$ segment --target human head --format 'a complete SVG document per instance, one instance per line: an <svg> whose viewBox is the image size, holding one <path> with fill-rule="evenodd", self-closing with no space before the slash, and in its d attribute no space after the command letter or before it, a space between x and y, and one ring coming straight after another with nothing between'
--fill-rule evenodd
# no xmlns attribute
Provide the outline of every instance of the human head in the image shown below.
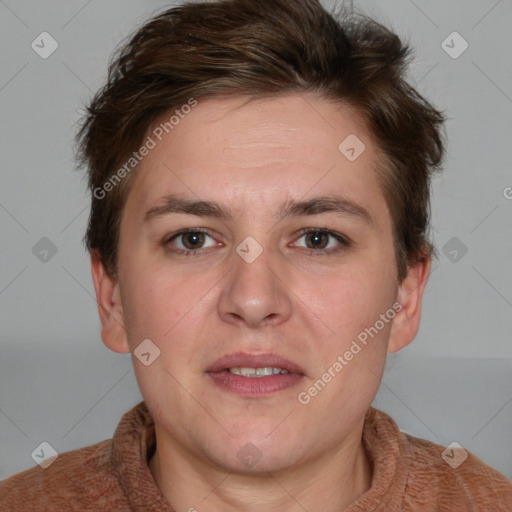
<svg viewBox="0 0 512 512"><path fill-rule="evenodd" d="M88 167L92 206L85 242L88 248L98 251L107 270L112 276L116 275L120 219L149 127L158 116L167 111L177 119L199 101L206 98L237 95L257 98L313 92L329 100L353 106L359 111L384 158L377 170L393 221L398 281L405 277L408 265L429 258L433 251L428 235L430 179L442 160L443 146L440 132L443 116L424 100L403 78L409 52L396 35L377 23L360 16L341 15L338 22L315 0L261 0L226 0L218 2L192 3L168 10L144 24L119 52L110 66L108 81L92 100L84 123L77 137L79 161ZM166 131L172 129L175 122L170 116Z"/></svg>
<svg viewBox="0 0 512 512"><path fill-rule="evenodd" d="M412 191L400 181L385 188L391 167L385 141L375 131L404 136L425 134L435 126L411 120L411 108L407 109L408 132L396 129L397 117L404 116L406 85L397 93L398 67L404 52L397 38L382 29L372 36L366 21L359 23L352 41L316 3L247 3L243 0L178 7L142 28L128 53L121 55L84 128L85 142L99 119L111 117L110 130L91 147L97 163L110 168L110 178L92 183L94 200L113 201L113 193L124 191L124 202L94 220L115 231L104 243L115 250L111 268L99 243L91 242L93 274L105 345L117 352L132 352L137 382L154 422L158 446L153 460L172 465L178 448L183 463L244 473L248 471L236 453L252 442L264 454L255 472L296 470L332 451L334 467L354 447L362 461L360 438L365 412L378 390L387 352L399 350L412 340L418 329L423 289L428 278L429 262L426 246L406 260L404 280L399 271L393 193L408 198ZM330 33L337 37L336 52L323 37L315 50L297 42L288 49L295 28L282 35L281 25L290 27L297 16L305 35ZM253 390L256 380L235 374L238 366L282 372L262 379L263 392ZM337 147L352 134L367 147L354 161ZM325 230L330 230L328 249L301 247L304 228L315 230L315 243L325 241ZM406 147L398 140L400 158L433 157L423 146ZM263 252L247 262L240 251L250 235ZM159 351L159 357L146 367L136 354L147 346ZM197 251L180 246L184 230L195 237L186 243L208 242L208 248ZM415 171L414 188L428 187L429 165ZM319 377L334 381L312 400ZM179 51L161 42L174 30ZM336 197L338 209L326 211L325 197ZM294 418L275 429L285 408ZM424 120L429 108L419 99L415 103ZM118 151L129 146L117 161L104 151ZM342 54L346 70L332 69ZM179 76L163 70L167 65L181 70ZM255 62L267 54L268 67ZM237 392L250 386L250 396ZM250 40L264 36L268 44ZM400 56L382 56L394 49ZM383 109L392 117L382 122ZM389 137L389 152L397 151ZM226 35L210 25L225 27ZM320 83L321 75L335 78ZM367 44L366 57L358 56Z"/></svg>

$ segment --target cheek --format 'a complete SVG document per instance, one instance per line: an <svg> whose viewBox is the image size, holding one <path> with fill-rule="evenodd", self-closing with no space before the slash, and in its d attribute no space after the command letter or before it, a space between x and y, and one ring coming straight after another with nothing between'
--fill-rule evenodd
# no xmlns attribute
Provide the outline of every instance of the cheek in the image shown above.
<svg viewBox="0 0 512 512"><path fill-rule="evenodd" d="M339 275L337 279L326 281L321 293L316 294L323 324L329 326L330 333L326 336L315 336L323 342L315 342L319 358L316 373L305 390L306 398L311 398L311 407L319 417L326 415L325 421L333 421L327 417L333 414L358 416L373 399L378 389L386 358L387 348L392 322L396 312L393 306L395 289L391 275L386 275L383 271L367 267L359 272L352 270L349 275ZM325 378L329 382L325 388L317 381Z"/></svg>
<svg viewBox="0 0 512 512"><path fill-rule="evenodd" d="M367 267L359 269L352 268L344 272L342 271L328 279L323 280L321 288L313 282L305 292L309 297L309 303L311 310L318 314L319 318L334 332L333 337L338 340L350 340L360 332L372 325L392 306L396 292L396 288L390 276L381 269Z"/></svg>
<svg viewBox="0 0 512 512"><path fill-rule="evenodd" d="M182 286L161 272L153 272L147 265L137 266L132 264L121 277L121 295L123 307L123 315L125 324L131 344L146 338L161 342L167 333L185 313L186 306L180 293Z"/></svg>
<svg viewBox="0 0 512 512"><path fill-rule="evenodd" d="M190 290L183 292L183 284L168 277L164 278L161 272L153 273L146 267L143 272L132 272L121 290L123 305L123 313L137 381L142 394L155 417L161 417L161 409L166 410L166 404L180 402L181 387L176 384L176 380L186 382L188 372L195 367L194 354L197 354L197 348L190 341L196 338L193 331L194 322L191 322L189 316L197 309L192 306L198 301L196 297L191 296ZM149 352L159 354L148 366L137 360L136 350L140 343L148 338L156 347L150 346ZM161 394L165 389L165 397Z"/></svg>
<svg viewBox="0 0 512 512"><path fill-rule="evenodd" d="M121 289L124 319L130 346L133 350L143 339L149 338L158 346L167 365L174 365L177 360L188 363L197 351L195 340L201 339L200 332L206 321L211 321L212 315L211 297L206 293L214 286L216 279L205 274L185 275L177 269L167 269L156 265L152 269L146 262L144 266L132 264L130 272L126 271Z"/></svg>

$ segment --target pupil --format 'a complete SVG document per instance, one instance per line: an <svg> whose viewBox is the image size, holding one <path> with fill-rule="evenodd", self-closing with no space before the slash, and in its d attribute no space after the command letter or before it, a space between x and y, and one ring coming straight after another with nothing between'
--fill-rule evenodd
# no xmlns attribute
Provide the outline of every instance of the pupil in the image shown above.
<svg viewBox="0 0 512 512"><path fill-rule="evenodd" d="M194 232L186 234L184 241L184 245L188 248L196 248L197 246L202 244L204 240L204 233L198 232Z"/></svg>
<svg viewBox="0 0 512 512"><path fill-rule="evenodd" d="M326 233L322 233L318 232L320 233L313 233L311 236L310 240L315 244L313 248L316 249L320 248L324 248L326 245L325 241L326 241ZM323 238L324 243L322 243L322 236Z"/></svg>

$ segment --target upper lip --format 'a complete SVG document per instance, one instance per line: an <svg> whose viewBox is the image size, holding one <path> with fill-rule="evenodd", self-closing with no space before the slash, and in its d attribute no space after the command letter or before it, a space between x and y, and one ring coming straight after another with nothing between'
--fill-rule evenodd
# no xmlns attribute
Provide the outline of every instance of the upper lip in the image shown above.
<svg viewBox="0 0 512 512"><path fill-rule="evenodd" d="M277 354L271 353L252 354L240 352L224 355L218 359L206 369L206 372L218 372L237 367L257 368L270 367L285 369L291 373L304 374L304 370L300 366Z"/></svg>

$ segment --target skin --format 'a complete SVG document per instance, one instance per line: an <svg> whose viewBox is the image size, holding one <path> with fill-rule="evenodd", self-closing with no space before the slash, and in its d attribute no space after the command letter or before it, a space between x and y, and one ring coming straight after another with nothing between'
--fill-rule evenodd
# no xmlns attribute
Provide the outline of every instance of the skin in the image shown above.
<svg viewBox="0 0 512 512"><path fill-rule="evenodd" d="M406 279L398 283L390 214L373 167L382 158L358 113L344 105L336 105L313 95L293 95L270 99L220 98L202 101L144 158L134 176L121 221L117 280L107 274L96 251L92 255L92 272L98 300L103 342L115 352L131 352L147 337L162 351L149 367L132 358L143 397L155 421L157 450L150 462L150 470L163 495L177 511L321 510L325 512L342 510L371 487L372 468L361 441L364 416L379 388L387 353L398 351L413 340L419 325L422 296L430 268L430 261L410 266ZM215 386L204 370L222 355L240 351L253 354L275 352L301 366L305 374L299 385L262 398L242 397ZM398 300L403 309L306 405L299 403L297 393L308 389L346 351L360 332L371 326ZM339 194L366 209L374 221L368 222L358 216L333 212L276 219L276 212L285 201L309 199ZM145 220L146 211L163 204L162 197L172 193L183 198L217 201L234 212L233 218L221 219L172 212ZM171 235L184 227L209 229L201 253L187 256L172 251L187 248L183 237L168 241ZM332 237L321 238L319 250L308 235L300 235L301 228L322 228L346 235L352 242L347 247ZM352 163L337 148L349 134L356 134L367 149ZM249 264L235 250L248 235L255 239L264 252ZM262 458L250 468L236 454L248 443L254 443Z"/></svg>

